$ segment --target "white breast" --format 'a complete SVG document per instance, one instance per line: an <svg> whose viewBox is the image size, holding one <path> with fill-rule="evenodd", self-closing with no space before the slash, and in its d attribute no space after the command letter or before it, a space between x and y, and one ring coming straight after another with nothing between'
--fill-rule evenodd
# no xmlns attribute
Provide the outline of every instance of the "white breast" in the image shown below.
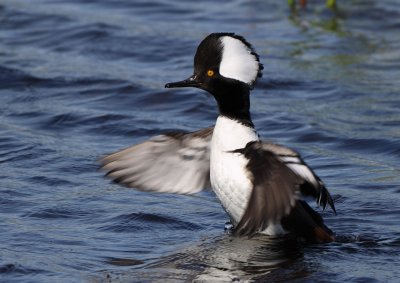
<svg viewBox="0 0 400 283"><path fill-rule="evenodd" d="M238 122L228 118L221 116L217 119L211 143L210 168L210 178L212 187L217 196L230 217L234 225L239 222L246 208L252 189L252 185L246 170L247 161L245 157L239 153L230 153L234 150L244 148L248 142L260 140L255 130Z"/></svg>

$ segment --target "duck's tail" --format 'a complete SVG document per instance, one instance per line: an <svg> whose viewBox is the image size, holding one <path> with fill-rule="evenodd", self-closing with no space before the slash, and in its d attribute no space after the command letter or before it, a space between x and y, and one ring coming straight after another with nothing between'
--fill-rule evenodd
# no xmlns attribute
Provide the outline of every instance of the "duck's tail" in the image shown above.
<svg viewBox="0 0 400 283"><path fill-rule="evenodd" d="M296 234L310 242L319 243L325 243L334 241L335 239L334 233L325 225L323 220L321 216L315 211L303 200L299 200L294 207L289 215L282 219L282 224L283 228Z"/></svg>

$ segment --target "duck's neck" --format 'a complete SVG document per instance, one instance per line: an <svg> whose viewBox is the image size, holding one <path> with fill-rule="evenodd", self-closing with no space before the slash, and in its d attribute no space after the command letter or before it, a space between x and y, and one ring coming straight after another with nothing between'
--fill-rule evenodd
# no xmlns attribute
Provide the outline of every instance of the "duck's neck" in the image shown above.
<svg viewBox="0 0 400 283"><path fill-rule="evenodd" d="M215 90L213 94L218 104L220 115L237 121L247 126L254 128L254 125L251 119L250 110L250 90L249 86L243 83L237 82L233 82L235 83L223 84L220 88Z"/></svg>

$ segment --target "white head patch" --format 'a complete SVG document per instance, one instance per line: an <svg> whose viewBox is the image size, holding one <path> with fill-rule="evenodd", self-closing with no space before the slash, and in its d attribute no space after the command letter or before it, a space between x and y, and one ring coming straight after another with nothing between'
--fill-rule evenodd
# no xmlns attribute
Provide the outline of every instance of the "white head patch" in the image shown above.
<svg viewBox="0 0 400 283"><path fill-rule="evenodd" d="M251 53L253 51L240 40L229 36L225 36L220 39L223 47L222 54L222 59L220 65L219 71L222 76L238 80L248 84L252 85L256 79L259 71L259 63L256 56Z"/></svg>

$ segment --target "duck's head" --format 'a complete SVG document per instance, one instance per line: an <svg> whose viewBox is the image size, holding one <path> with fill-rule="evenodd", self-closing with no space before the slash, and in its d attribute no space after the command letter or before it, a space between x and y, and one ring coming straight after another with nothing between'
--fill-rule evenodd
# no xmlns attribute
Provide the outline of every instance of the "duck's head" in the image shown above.
<svg viewBox="0 0 400 283"><path fill-rule="evenodd" d="M252 89L258 77L262 76L263 65L259 61L259 57L251 45L241 36L231 33L212 33L203 40L198 47L194 59L194 72L192 76L182 81L169 83L165 85L166 88L185 87L196 87L207 91L216 97L225 90L234 88L239 86L248 90Z"/></svg>

